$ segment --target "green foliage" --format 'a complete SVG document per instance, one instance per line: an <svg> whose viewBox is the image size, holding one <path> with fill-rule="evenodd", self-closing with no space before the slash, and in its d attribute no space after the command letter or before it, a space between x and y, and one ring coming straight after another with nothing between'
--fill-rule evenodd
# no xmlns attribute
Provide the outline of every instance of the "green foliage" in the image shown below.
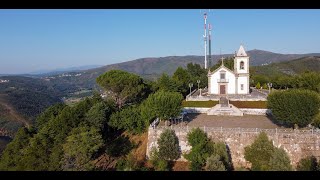
<svg viewBox="0 0 320 180"><path fill-rule="evenodd" d="M312 125L318 128L320 127L320 113L318 113L314 118L312 121Z"/></svg>
<svg viewBox="0 0 320 180"><path fill-rule="evenodd" d="M186 100L182 101L182 106L185 107L212 107L219 103L218 101L211 101L213 100L205 101L184 101Z"/></svg>
<svg viewBox="0 0 320 180"><path fill-rule="evenodd" d="M145 83L144 83L142 78L137 75L123 71L119 70L111 70L101 75L96 79L97 83L107 91L113 93L113 97L118 107L120 108L127 103L140 101L141 100L146 96L146 92L147 92Z"/></svg>
<svg viewBox="0 0 320 180"><path fill-rule="evenodd" d="M60 103L53 105L48 108L36 118L36 125L35 125L37 129L41 129L42 127L46 125L46 124L50 119L54 119L66 106L65 104Z"/></svg>
<svg viewBox="0 0 320 180"><path fill-rule="evenodd" d="M228 58L224 59L224 66L231 70L234 70L234 58L232 57L226 57ZM214 66L209 69L212 71L213 71L220 67L222 63L222 62L221 58Z"/></svg>
<svg viewBox="0 0 320 180"><path fill-rule="evenodd" d="M230 105L231 104L237 107L238 108L259 108L266 109L267 107L267 101L230 101Z"/></svg>
<svg viewBox="0 0 320 180"><path fill-rule="evenodd" d="M258 84L258 82L261 88L261 84L265 84L269 82L270 82L270 78L264 75L259 74L255 74L250 78L254 83Z"/></svg>
<svg viewBox="0 0 320 180"><path fill-rule="evenodd" d="M173 81L174 79L178 85L178 92L179 92L184 95L184 96L188 94L188 90L189 88L188 84L191 82L191 78L187 70L182 68L183 67L178 67L176 71L174 73L172 77Z"/></svg>
<svg viewBox="0 0 320 180"><path fill-rule="evenodd" d="M106 153L109 155L113 157L117 157L121 156L128 155L131 150L135 147L135 144L134 144L130 141L128 136L121 135L121 136L115 138L113 141L109 142L108 141L108 145L106 149Z"/></svg>
<svg viewBox="0 0 320 180"><path fill-rule="evenodd" d="M197 88L197 80L200 80L199 88L203 88L207 86L208 82L208 78L207 75L208 71L207 70L203 68L198 64L189 63L188 65L187 63L187 69L186 69L189 74L190 79L191 77L191 82L192 82L194 86L193 87L194 89Z"/></svg>
<svg viewBox="0 0 320 180"><path fill-rule="evenodd" d="M251 169L261 171L270 169L269 165L269 161L272 156L272 155L274 152L274 147L271 141L269 140L268 139L267 135L263 132L264 133L260 133L259 135L253 143L249 146L245 147L245 150L244 155L245 159L252 163L252 165Z"/></svg>
<svg viewBox="0 0 320 180"><path fill-rule="evenodd" d="M298 88L311 90L319 93L320 91L320 73L318 72L306 72L296 77L294 81L292 86L295 88Z"/></svg>
<svg viewBox="0 0 320 180"><path fill-rule="evenodd" d="M20 128L16 134L14 139L6 146L6 148L2 153L0 161L0 170L6 170L13 171L20 170L24 170L24 169L21 163L24 155L24 150L27 145L28 145L33 133L31 132L26 128Z"/></svg>
<svg viewBox="0 0 320 180"><path fill-rule="evenodd" d="M207 158L206 165L205 169L208 171L226 171L226 169L223 163L220 159L220 156L218 155L211 155L211 156Z"/></svg>
<svg viewBox="0 0 320 180"><path fill-rule="evenodd" d="M144 112L144 114L151 114L151 116L159 117L161 120L168 119L171 117L175 117L179 115L181 111L181 103L183 99L183 98L181 94L176 92L171 92L159 91L155 93L150 95L149 96L145 101L143 104L144 108L144 109L149 108L148 112Z"/></svg>
<svg viewBox="0 0 320 180"><path fill-rule="evenodd" d="M225 169L227 170L231 170L233 169L231 159L229 156L231 156L228 153L226 144L222 142L215 142L214 144L214 148L213 155L219 155L219 162L220 160L223 164Z"/></svg>
<svg viewBox="0 0 320 180"><path fill-rule="evenodd" d="M297 166L297 170L300 171L317 171L317 167L318 165L317 160L314 156L310 156L305 158L304 158L300 160Z"/></svg>
<svg viewBox="0 0 320 180"><path fill-rule="evenodd" d="M282 149L278 148L275 148L270 160L269 161L269 165L270 169L268 170L273 171L292 171L293 169L290 163L290 160L287 153Z"/></svg>
<svg viewBox="0 0 320 180"><path fill-rule="evenodd" d="M139 134L145 131L148 125L148 122L144 121L146 120L141 117L140 107L138 106L131 106L124 108L120 111L113 113L110 118L109 122L109 126L116 128L119 130L122 129L127 130L132 133L136 133Z"/></svg>
<svg viewBox="0 0 320 180"><path fill-rule="evenodd" d="M159 155L162 159L167 160L175 160L179 158L181 153L180 151L179 142L178 138L175 133L174 130L166 129L161 133L160 137L157 141L159 148Z"/></svg>
<svg viewBox="0 0 320 180"><path fill-rule="evenodd" d="M102 147L103 143L103 141L101 135L99 134L99 130L94 127L83 126L85 127L80 127L73 129L68 137L67 136L66 142L63 146L64 155L63 162L63 169L66 170L92 170L94 167L91 161L92 156Z"/></svg>
<svg viewBox="0 0 320 180"><path fill-rule="evenodd" d="M136 171L140 169L141 167L141 166L135 157L131 154L127 155L126 158L123 158L118 161L116 167L117 167L117 171Z"/></svg>
<svg viewBox="0 0 320 180"><path fill-rule="evenodd" d="M208 137L207 138L207 134L198 128L196 128L187 134L188 143L192 146L190 153L184 155L184 156L187 160L191 161L190 165L190 169L193 171L198 171L202 169L205 164L207 159L214 151L214 143L210 141Z"/></svg>
<svg viewBox="0 0 320 180"><path fill-rule="evenodd" d="M166 161L163 157L159 155L159 150L158 152L157 148L153 147L150 152L150 159L152 164L156 171L168 171L169 169L168 161Z"/></svg>
<svg viewBox="0 0 320 180"><path fill-rule="evenodd" d="M261 87L260 82L258 82L255 87L257 88L255 89L260 89Z"/></svg>
<svg viewBox="0 0 320 180"><path fill-rule="evenodd" d="M100 130L103 131L104 131L110 116L115 109L114 109L112 105L109 105L104 102L100 102L91 107L91 109L86 113L85 120L85 124L95 127Z"/></svg>
<svg viewBox="0 0 320 180"><path fill-rule="evenodd" d="M291 90L287 91L280 91L271 93L268 97L268 106L272 111L272 113L278 122L283 123L287 125L292 126L295 124L300 125L298 126L303 127L311 123L315 116L315 115L319 113L320 101L319 94L309 90Z"/></svg>
<svg viewBox="0 0 320 180"><path fill-rule="evenodd" d="M268 87L266 83L264 83L262 87L264 89L268 89Z"/></svg>
<svg viewBox="0 0 320 180"><path fill-rule="evenodd" d="M163 91L178 92L179 86L178 81L176 81L167 75L168 74L163 73L161 77L159 78L158 79L156 83L156 89L161 91L161 90Z"/></svg>

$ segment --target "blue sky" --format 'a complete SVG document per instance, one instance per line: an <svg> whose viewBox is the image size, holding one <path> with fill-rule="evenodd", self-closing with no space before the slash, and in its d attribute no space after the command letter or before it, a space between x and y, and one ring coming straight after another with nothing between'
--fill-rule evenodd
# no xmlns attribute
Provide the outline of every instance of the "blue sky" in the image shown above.
<svg viewBox="0 0 320 180"><path fill-rule="evenodd" d="M146 57L154 57L192 55L203 55L203 15L200 9L174 10L156 10L0 10L0 74L9 73L23 73L46 69L50 69L88 65L106 65ZM320 22L320 10L214 10L209 11L208 22L213 23L213 35L212 50L213 54L223 53L231 53L238 49L240 43L244 44L246 50L258 49L281 53L309 53L320 52Z"/></svg>

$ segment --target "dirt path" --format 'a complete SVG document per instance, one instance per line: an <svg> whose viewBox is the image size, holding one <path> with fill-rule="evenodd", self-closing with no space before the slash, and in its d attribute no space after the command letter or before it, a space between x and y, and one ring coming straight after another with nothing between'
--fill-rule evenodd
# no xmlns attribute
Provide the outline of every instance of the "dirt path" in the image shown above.
<svg viewBox="0 0 320 180"><path fill-rule="evenodd" d="M12 106L8 105L3 97L5 95L0 95L0 105L4 106L7 110L9 110L10 115L13 117L14 117L15 120L21 122L28 127L30 125L28 121L20 115L19 114Z"/></svg>

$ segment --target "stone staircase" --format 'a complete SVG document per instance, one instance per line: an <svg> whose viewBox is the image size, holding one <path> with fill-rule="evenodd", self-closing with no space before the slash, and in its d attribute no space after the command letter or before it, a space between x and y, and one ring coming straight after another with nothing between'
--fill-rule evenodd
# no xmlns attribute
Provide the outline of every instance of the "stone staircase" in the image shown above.
<svg viewBox="0 0 320 180"><path fill-rule="evenodd" d="M221 97L218 104L210 109L208 110L207 115L211 115L226 116L243 116L243 112L233 105L231 104L229 104L229 100L225 97Z"/></svg>

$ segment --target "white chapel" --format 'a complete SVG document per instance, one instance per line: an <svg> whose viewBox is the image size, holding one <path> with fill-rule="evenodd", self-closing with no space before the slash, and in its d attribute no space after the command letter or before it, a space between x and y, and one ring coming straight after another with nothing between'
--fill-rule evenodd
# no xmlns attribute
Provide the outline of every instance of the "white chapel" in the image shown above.
<svg viewBox="0 0 320 180"><path fill-rule="evenodd" d="M249 88L250 90L249 83L249 57L246 53L243 46L241 45L238 51L236 52L234 60L234 69L233 71L223 65L223 58L222 61L222 65L218 68L212 72L211 73L209 69L208 76L208 94L216 95L241 94L248 94L250 93Z"/></svg>

